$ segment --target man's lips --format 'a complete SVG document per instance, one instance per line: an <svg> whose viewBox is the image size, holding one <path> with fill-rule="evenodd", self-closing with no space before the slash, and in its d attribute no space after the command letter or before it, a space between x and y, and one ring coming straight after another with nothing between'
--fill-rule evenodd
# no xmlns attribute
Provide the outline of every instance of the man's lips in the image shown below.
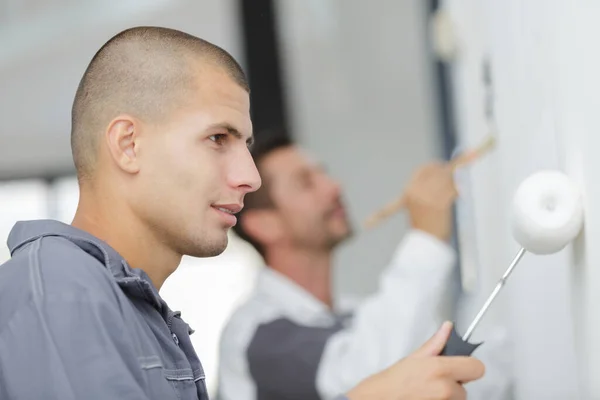
<svg viewBox="0 0 600 400"><path fill-rule="evenodd" d="M243 209L243 204L231 203L233 204L213 204L212 207L223 212L228 213L233 215L238 213L239 212Z"/></svg>
<svg viewBox="0 0 600 400"><path fill-rule="evenodd" d="M231 204L213 204L211 207L218 213L225 223L231 227L235 226L237 222L236 213L240 212L243 208L242 204L233 203Z"/></svg>

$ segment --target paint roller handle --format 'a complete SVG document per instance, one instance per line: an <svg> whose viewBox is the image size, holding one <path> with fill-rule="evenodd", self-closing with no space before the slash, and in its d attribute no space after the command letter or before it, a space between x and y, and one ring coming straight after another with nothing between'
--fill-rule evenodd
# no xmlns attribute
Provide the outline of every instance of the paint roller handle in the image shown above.
<svg viewBox="0 0 600 400"><path fill-rule="evenodd" d="M455 325L454 324L449 338L445 347L439 355L454 356L470 356L482 343L473 344L468 341L474 330L481 320L491 305L522 258L527 251L522 247L518 252L490 295L468 328L466 333L461 337L455 329Z"/></svg>
<svg viewBox="0 0 600 400"><path fill-rule="evenodd" d="M440 355L445 356L471 356L472 354L482 343L474 344L462 339L462 338L457 332L454 324L449 338L445 346L441 351Z"/></svg>

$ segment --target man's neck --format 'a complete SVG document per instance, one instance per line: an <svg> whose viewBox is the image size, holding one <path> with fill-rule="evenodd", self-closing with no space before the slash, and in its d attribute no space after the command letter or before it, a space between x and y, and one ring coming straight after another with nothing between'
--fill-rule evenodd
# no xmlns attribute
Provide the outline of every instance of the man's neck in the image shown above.
<svg viewBox="0 0 600 400"><path fill-rule="evenodd" d="M332 251L309 252L305 249L285 248L279 248L275 250L267 252L266 260L269 267L284 275L307 291L331 309L333 308L332 284L331 280L332 268Z"/></svg>
<svg viewBox="0 0 600 400"><path fill-rule="evenodd" d="M117 205L122 203L116 199L108 198L104 194L99 202L97 196L81 194L77 210L71 225L85 231L106 242L122 256L132 268L137 268L142 270L148 275L156 289L160 290L164 282L176 269L181 261L181 255L174 253L162 243L124 206L119 209ZM110 204L110 209L105 205Z"/></svg>

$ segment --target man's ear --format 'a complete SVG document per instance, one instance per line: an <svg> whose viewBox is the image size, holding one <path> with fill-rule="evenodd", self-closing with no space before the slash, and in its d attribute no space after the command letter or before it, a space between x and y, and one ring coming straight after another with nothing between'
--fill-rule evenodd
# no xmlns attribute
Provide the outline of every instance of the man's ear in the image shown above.
<svg viewBox="0 0 600 400"><path fill-rule="evenodd" d="M139 144L139 125L136 120L126 115L122 115L112 120L107 129L105 137L107 142L109 153L112 159L119 168L126 172L134 174L139 172L140 167L138 158Z"/></svg>
<svg viewBox="0 0 600 400"><path fill-rule="evenodd" d="M276 211L272 209L252 209L242 213L240 222L250 237L264 245L270 245L279 241L284 233L283 224L280 217Z"/></svg>

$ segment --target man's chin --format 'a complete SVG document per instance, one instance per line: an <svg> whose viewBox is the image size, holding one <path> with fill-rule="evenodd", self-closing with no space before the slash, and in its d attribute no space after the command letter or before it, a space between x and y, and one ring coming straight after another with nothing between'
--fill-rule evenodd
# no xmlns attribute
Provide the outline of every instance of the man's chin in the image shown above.
<svg viewBox="0 0 600 400"><path fill-rule="evenodd" d="M331 235L332 241L332 247L339 245L353 237L354 233L352 229L348 227L342 231L340 231Z"/></svg>
<svg viewBox="0 0 600 400"><path fill-rule="evenodd" d="M218 240L208 241L208 240L196 246L188 252L188 256L199 258L209 258L218 256L222 254L226 249L228 244L228 239L226 235L224 238Z"/></svg>
<svg viewBox="0 0 600 400"><path fill-rule="evenodd" d="M353 238L355 234L355 232L353 228L352 227L348 227L347 232L346 230L346 234L343 239L343 240L347 240Z"/></svg>
<svg viewBox="0 0 600 400"><path fill-rule="evenodd" d="M339 229L340 233L340 237L344 240L349 238L353 236L354 235L354 231L353 227L347 219L345 219L341 227Z"/></svg>

